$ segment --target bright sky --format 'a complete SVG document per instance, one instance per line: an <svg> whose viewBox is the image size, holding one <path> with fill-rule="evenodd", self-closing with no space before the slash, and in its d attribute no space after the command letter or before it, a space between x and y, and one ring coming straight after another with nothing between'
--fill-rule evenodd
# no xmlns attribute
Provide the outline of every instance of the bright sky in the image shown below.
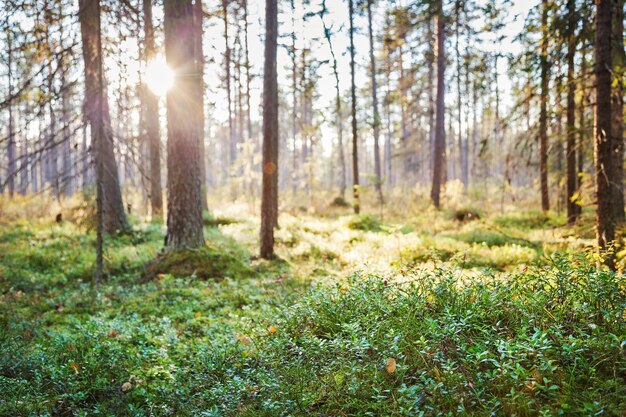
<svg viewBox="0 0 626 417"><path fill-rule="evenodd" d="M222 21L213 17L205 26L204 43L207 62L205 69L205 78L208 88L206 99L217 104L210 116L219 123L227 120L226 93L221 78L224 74L223 61L224 46ZM262 91L264 0L249 0L249 41L253 80L251 91L253 120L259 120L259 109ZM325 21L334 31L333 43L339 61L340 81L344 91L349 88L348 17L346 1L327 0L328 14ZM296 0L295 30L297 34L297 48L310 47L314 59L320 61L332 59L324 36L321 21L316 15L304 21L301 0ZM129 38L123 43L121 56L110 56L107 61L109 85L111 90L124 83L134 84L138 82L138 72L144 70L136 60L139 54L137 39ZM513 37L521 32L527 12L537 4L538 0L512 0L508 7L507 25L503 31L505 38L501 45L488 41L482 46L486 51L519 52L520 46L514 43ZM367 22L364 15L356 18L357 34L355 40L357 56L357 88L369 88L368 68L369 62L368 53ZM331 65L323 65L318 72L317 92L320 98L314 103L317 111L330 107L334 96L334 82ZM279 85L287 92L290 88L290 59L287 49L279 47ZM279 32L283 37L278 41L289 45L291 41L287 36L293 30L288 2L281 2L282 12L279 17ZM499 66L500 82L504 104L510 103L507 93L511 84L506 74L507 61L501 60ZM375 9L375 34L382 26L385 2L380 2L381 6ZM330 126L324 126L322 136L325 142L333 140L334 133ZM114 36L117 29L115 23L104 21L105 26L111 31L107 36ZM155 6L154 13L156 22L162 22L162 9ZM231 43L236 30L231 26L230 32ZM205 7L215 6L216 2L205 2ZM315 11L316 1L307 11ZM5 83L5 77L1 77L0 85ZM399 0L400 5L411 0ZM120 64L126 66L125 70L120 68ZM423 49L423 44L415 46ZM486 3L491 0L479 0ZM483 22L476 22L479 27Z"/></svg>

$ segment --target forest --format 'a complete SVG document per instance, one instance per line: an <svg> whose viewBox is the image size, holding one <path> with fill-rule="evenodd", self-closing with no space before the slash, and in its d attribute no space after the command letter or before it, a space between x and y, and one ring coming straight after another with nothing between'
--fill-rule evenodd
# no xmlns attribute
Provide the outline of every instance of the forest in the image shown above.
<svg viewBox="0 0 626 417"><path fill-rule="evenodd" d="M626 416L626 215L624 191L625 0L0 0L0 416Z"/></svg>

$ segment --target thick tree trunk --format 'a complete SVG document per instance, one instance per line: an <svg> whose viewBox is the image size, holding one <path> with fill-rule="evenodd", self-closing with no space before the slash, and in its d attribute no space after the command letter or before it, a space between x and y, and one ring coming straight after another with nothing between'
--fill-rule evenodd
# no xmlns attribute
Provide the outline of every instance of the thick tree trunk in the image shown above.
<svg viewBox="0 0 626 417"><path fill-rule="evenodd" d="M624 0L613 0L612 35L612 73L613 77L612 102L612 148L614 176L612 197L613 201L612 203L615 221L619 223L623 222L625 218L624 199L624 178L623 169L624 147L623 135L624 133L623 125L624 111L624 89L623 82L624 66L626 63L626 58L624 52Z"/></svg>
<svg viewBox="0 0 626 417"><path fill-rule="evenodd" d="M381 168L380 147L379 143L380 137L380 126L381 122L378 107L378 98L376 74L376 62L374 54L375 48L373 32L372 15L372 0L368 0L367 3L368 29L370 48L369 54L370 62L370 74L372 93L373 121L374 149L374 166L376 181L375 188L378 195L379 203L383 205L382 180Z"/></svg>
<svg viewBox="0 0 626 417"><path fill-rule="evenodd" d="M145 125L144 129L145 139L148 145L149 163L150 189L150 200L152 216L161 216L163 209L163 203L161 177L161 148L159 118L159 108L158 97L146 87L142 96L144 100L143 104L145 112L144 121ZM145 57L147 63L155 58L155 50L154 31L152 17L152 0L143 0L144 27L145 37Z"/></svg>
<svg viewBox="0 0 626 417"><path fill-rule="evenodd" d="M576 82L574 78L576 41L575 34L577 22L575 4L575 0L568 0L567 4L568 14L568 27L567 74L567 129L566 133L567 141L566 149L567 157L567 216L569 224L573 224L577 219L579 212L579 205L575 198L578 188L577 180L576 153L575 98L576 86Z"/></svg>
<svg viewBox="0 0 626 417"><path fill-rule="evenodd" d="M85 110L87 119L91 127L91 142L93 147L92 151L100 152L95 159L100 159L102 167L96 175L98 184L102 188L103 220L104 231L109 233L119 230L127 230L129 226L124 209L121 193L117 165L115 159L111 125L103 73L103 67L101 46L99 41L100 35L100 7L99 0L79 0L81 32L83 43L83 53L85 77Z"/></svg>
<svg viewBox="0 0 626 417"><path fill-rule="evenodd" d="M440 209L440 198L445 166L445 90L445 55L444 51L445 39L445 32L443 10L443 0L437 0L436 4L437 20L437 82L436 105L435 138L434 151L433 176L431 192L431 199L436 209Z"/></svg>
<svg viewBox="0 0 626 417"><path fill-rule="evenodd" d="M277 0L266 0L265 6L266 22L263 103L263 173L260 243L260 256L265 259L271 259L275 257L274 250L274 230L277 225L278 213L278 157L279 135L278 110L277 61L278 19L278 9Z"/></svg>
<svg viewBox="0 0 626 417"><path fill-rule="evenodd" d="M360 214L360 189L359 180L358 157L358 140L357 121L356 110L357 106L356 99L355 70L354 21L354 0L349 0L349 21L350 25L349 29L350 47L350 60L351 82L351 105L352 127L352 145L353 179L353 207L356 214Z"/></svg>
<svg viewBox="0 0 626 417"><path fill-rule="evenodd" d="M548 0L543 0L542 7L542 30L541 53L541 71L540 115L539 138L539 156L541 206L543 211L548 211L550 207L548 185L548 149L547 126L547 104L549 93L549 78L548 45L549 30L548 29Z"/></svg>
<svg viewBox="0 0 626 417"><path fill-rule="evenodd" d="M596 189L597 206L596 213L597 243L600 250L605 251L613 244L615 237L615 223L612 192L613 188L611 184L614 179L612 147L611 135L612 131L611 74L612 53L611 46L611 37L612 7L611 0L596 0L595 4L597 9L595 35L595 54L596 97L594 142ZM606 253L604 263L614 270L614 254Z"/></svg>
<svg viewBox="0 0 626 417"><path fill-rule="evenodd" d="M195 7L192 0L165 0L164 9L165 47L167 63L176 74L175 85L167 94L168 150L167 166L168 204L166 247L171 250L197 247L204 245L202 213L202 193L200 141L198 125L203 114L202 91L202 75L198 70L196 49L198 32L195 28Z"/></svg>

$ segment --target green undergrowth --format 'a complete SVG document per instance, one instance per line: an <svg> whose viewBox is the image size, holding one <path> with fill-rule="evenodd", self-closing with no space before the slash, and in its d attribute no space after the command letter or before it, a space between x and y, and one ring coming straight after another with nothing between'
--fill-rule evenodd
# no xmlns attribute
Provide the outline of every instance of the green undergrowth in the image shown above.
<svg viewBox="0 0 626 417"><path fill-rule="evenodd" d="M379 232L383 230L383 225L380 219L374 215L368 214L364 214L355 216L348 224L349 229L353 230L369 232Z"/></svg>
<svg viewBox="0 0 626 417"><path fill-rule="evenodd" d="M450 270L445 269L408 276L406 283L396 284L376 276L353 275L344 285L320 287L305 297L280 320L278 332L271 338L262 338L258 353L263 365L274 372L274 382L258 387L260 394L246 406L242 415L279 415L279 409L293 415L387 415L392 416L489 415L621 415L626 406L626 279L609 272L598 271L584 259L571 260L561 257L553 260L550 266L530 269L523 273L504 276L485 275L479 280L468 280Z"/></svg>
<svg viewBox="0 0 626 417"><path fill-rule="evenodd" d="M424 213L422 218L381 221L373 216L318 218L307 215L283 216L277 235L278 261L256 259L258 223L236 213L237 222L206 226L207 247L185 253L162 254L164 232L160 223L136 223L132 234L106 237L106 273L97 297L91 287L95 247L93 234L67 222L59 225L16 223L0 227L0 415L15 416L451 416L581 416L596 415L621 416L626 407L626 277L596 268L595 260L566 245L563 255L550 255L542 238L561 239L569 245L560 217L538 213L511 213L504 221L481 214L481 218L461 222L438 213Z"/></svg>

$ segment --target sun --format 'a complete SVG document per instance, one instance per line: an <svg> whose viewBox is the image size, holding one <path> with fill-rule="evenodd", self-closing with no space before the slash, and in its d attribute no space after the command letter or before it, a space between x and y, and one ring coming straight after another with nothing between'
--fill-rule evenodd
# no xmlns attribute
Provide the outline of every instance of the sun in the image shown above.
<svg viewBox="0 0 626 417"><path fill-rule="evenodd" d="M162 55L158 55L147 64L145 75L145 82L150 90L155 94L159 96L165 95L169 89L174 85L174 73L168 66L163 56Z"/></svg>

